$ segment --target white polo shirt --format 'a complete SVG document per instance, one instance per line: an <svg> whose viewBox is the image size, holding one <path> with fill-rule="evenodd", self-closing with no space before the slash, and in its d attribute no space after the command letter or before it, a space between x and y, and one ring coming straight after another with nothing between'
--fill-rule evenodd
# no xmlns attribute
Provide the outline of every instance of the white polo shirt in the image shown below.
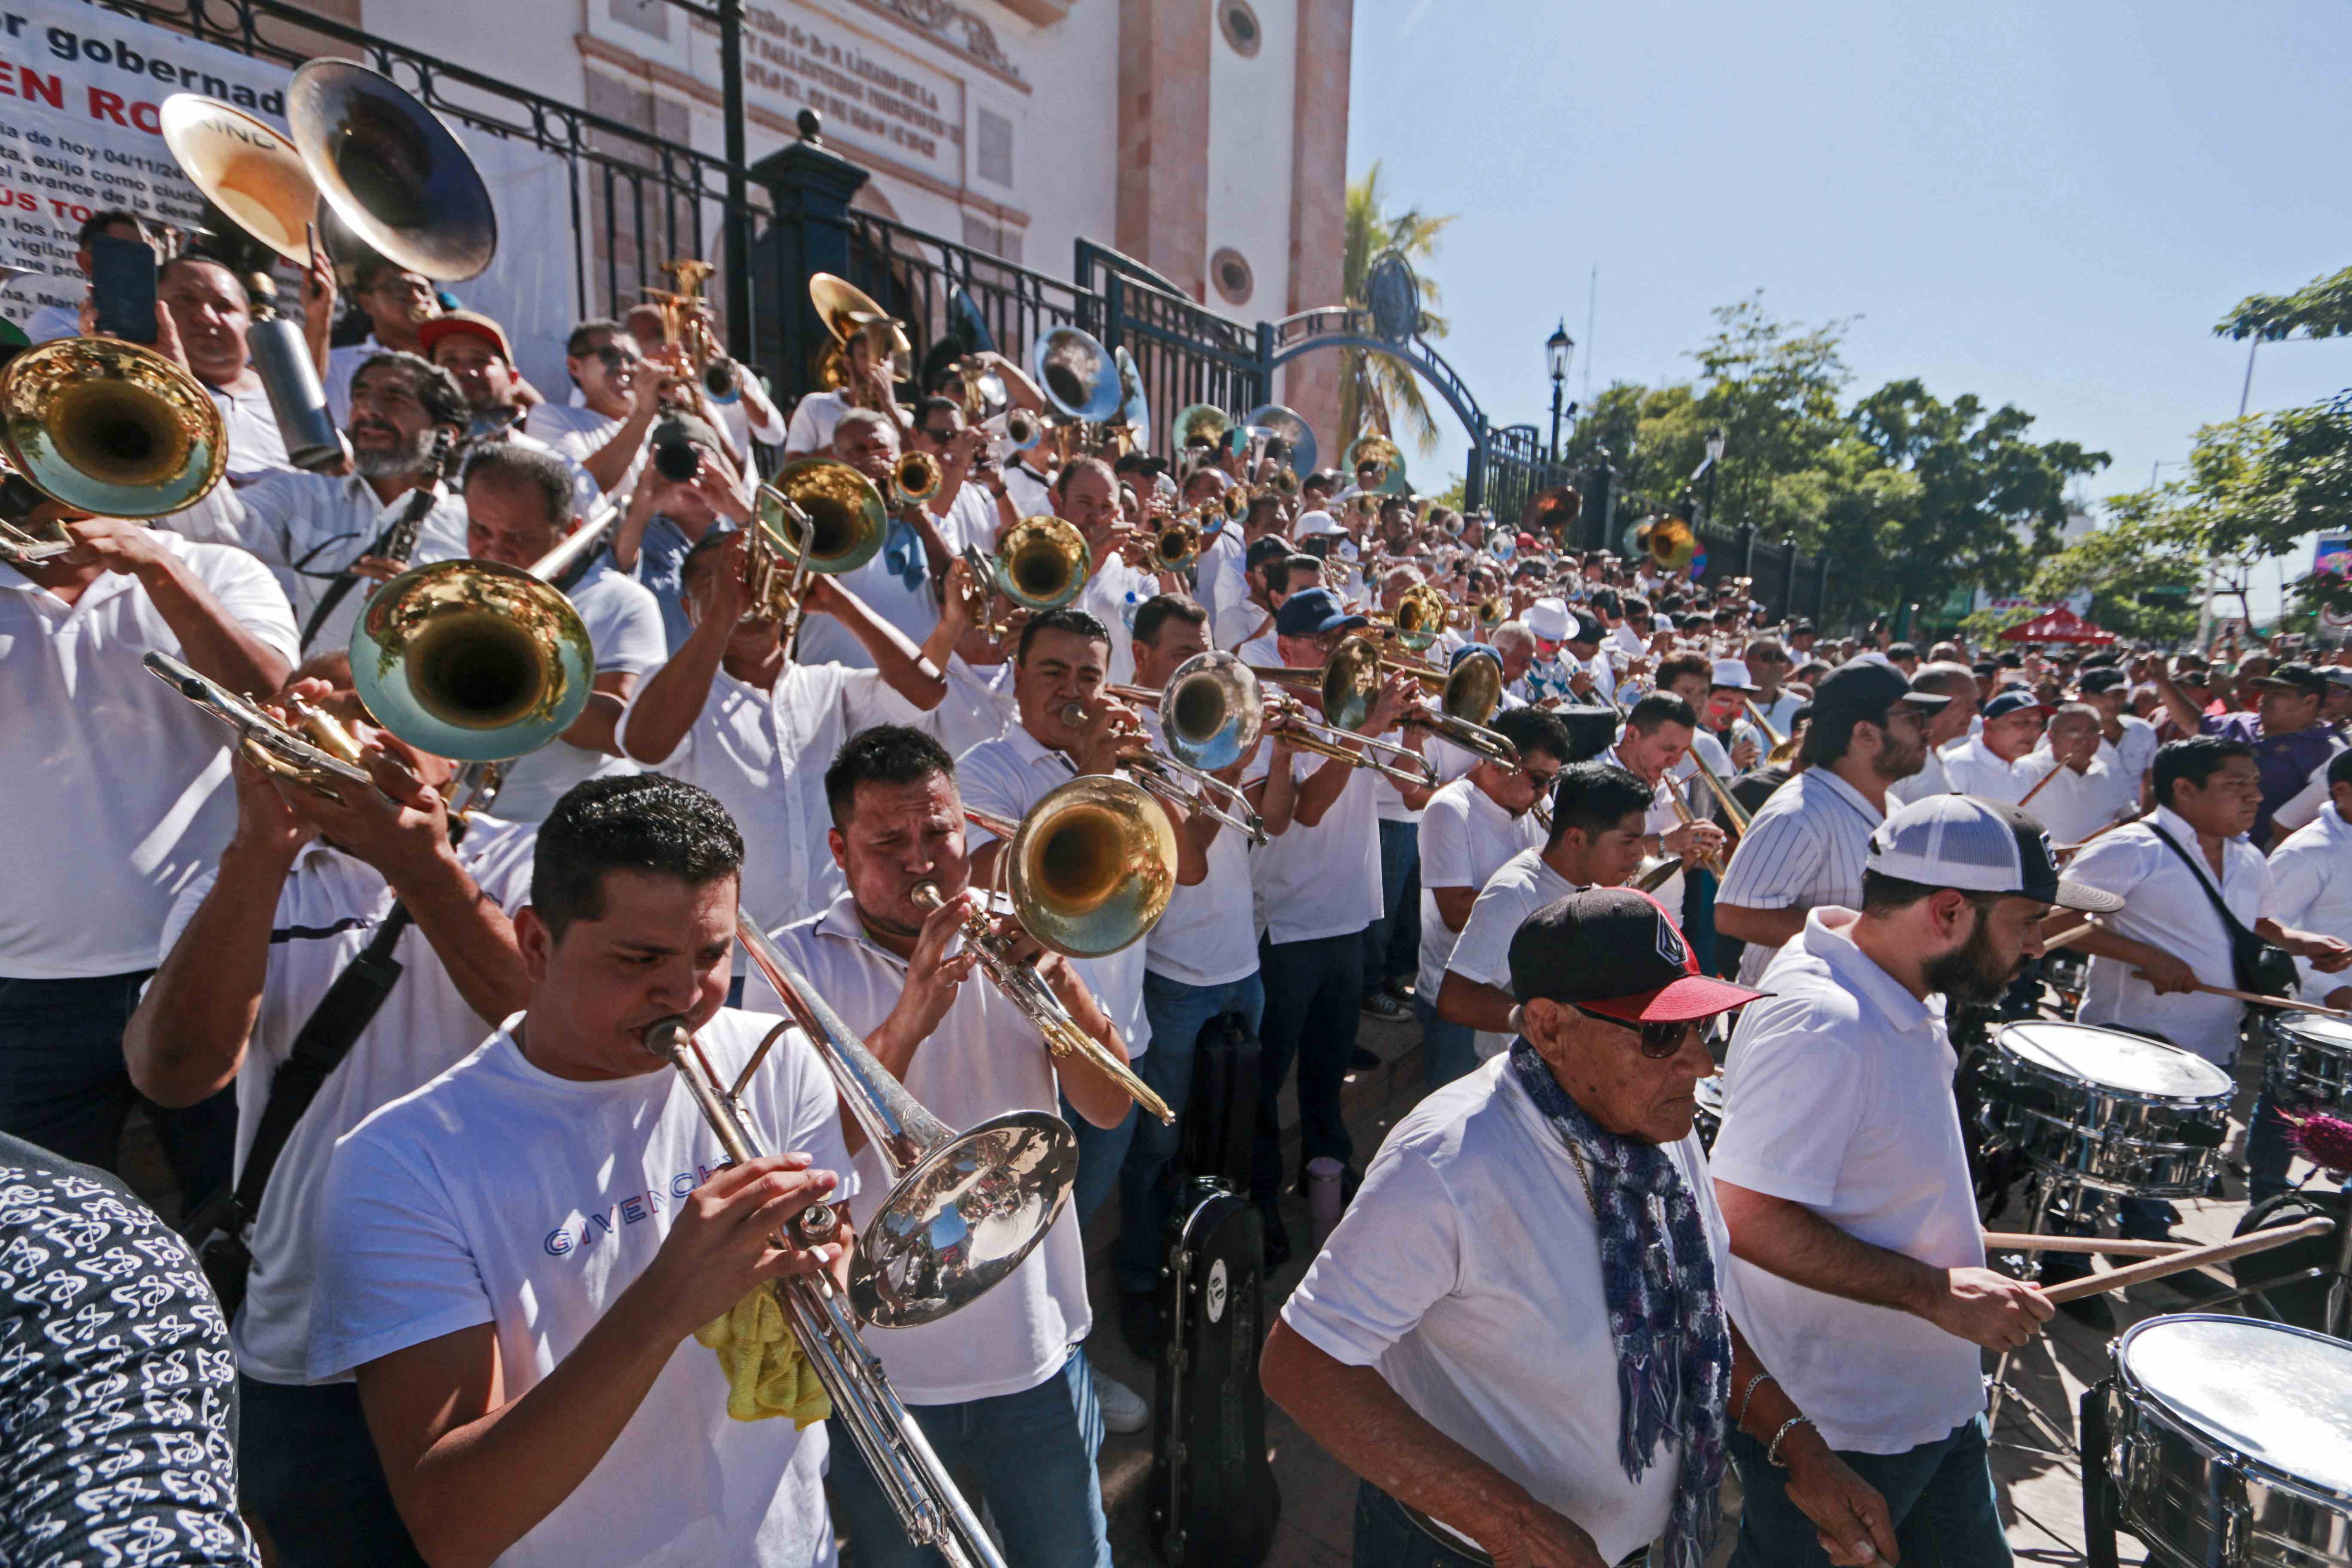
<svg viewBox="0 0 2352 1568"><path fill-rule="evenodd" d="M2284 927L2352 941L2352 828L2331 802L2311 824L2294 831L2269 856L2265 887L2260 912ZM2296 960L2303 981L2303 999L2322 1003L2329 993L2352 983L2352 976L2317 973L2307 960Z"/></svg>
<svg viewBox="0 0 2352 1568"><path fill-rule="evenodd" d="M877 724L917 724L922 716L876 671L786 662L771 691L757 689L719 669L702 709L675 751L648 768L709 791L732 816L747 847L739 898L742 908L770 932L823 911L845 887L826 841L832 823L823 775L848 737ZM619 723L623 743L646 685L640 683Z"/></svg>
<svg viewBox="0 0 2352 1568"><path fill-rule="evenodd" d="M2199 866L2194 871L2158 838L2147 822L2135 822L2106 833L2083 849L2068 866L2068 879L2124 898L2125 909L2102 918L2119 935L2153 945L2189 964L2203 983L2230 989L2236 984L2226 928L2204 890L2211 873L2191 826L2168 807L2158 807L2152 817ZM2093 955L2077 1021L2149 1032L2221 1066L2234 1060L2242 1004L2227 997L2193 993L2159 995L2128 963ZM2248 927L2262 912L2267 870L2263 856L2242 837L2226 841L2221 893L2234 916Z"/></svg>
<svg viewBox="0 0 2352 1568"><path fill-rule="evenodd" d="M2043 826L2054 844L2075 845L2116 820L2118 804L2115 773L2096 755L2083 772L2059 765L2047 749L2031 753L2017 764L2018 776L2031 800L2020 799L2024 809Z"/></svg>
<svg viewBox="0 0 2352 1568"><path fill-rule="evenodd" d="M1444 966L1446 971L1507 993L1512 989L1507 955L1511 941L1530 913L1579 889L1545 862L1541 844L1517 853L1487 879ZM1503 1053L1514 1040L1512 1034L1475 1031L1475 1048L1481 1061ZM1424 990L1419 994L1433 1006L1439 993Z"/></svg>
<svg viewBox="0 0 2352 1568"><path fill-rule="evenodd" d="M965 805L1017 822L1050 792L1076 776L1074 763L1066 754L1045 747L1015 720L999 738L978 745L956 760L959 792ZM1130 1059L1139 1059L1148 1049L1151 1033L1142 1001L1148 936L1106 956L1071 961L1126 1041ZM967 826L967 848L972 852L992 840L992 836L974 826Z"/></svg>
<svg viewBox="0 0 2352 1568"><path fill-rule="evenodd" d="M1207 848L1208 875L1200 885L1177 887L1163 916L1145 940L1145 964L1149 973L1191 985L1222 985L1254 975L1259 967L1253 917L1249 845L1246 835L1221 824ZM1164 729L1158 713L1147 711L1142 718L1156 751L1166 752Z"/></svg>
<svg viewBox="0 0 2352 1568"><path fill-rule="evenodd" d="M896 1392L909 1405L944 1405L1022 1392L1054 1377L1091 1329L1083 1251L1076 1212L1066 1205L1045 1237L1015 1270L975 1301L939 1322L904 1329L866 1328L863 1341L882 1361ZM902 1081L913 1097L951 1127L966 1128L992 1116L1024 1110L1058 1114L1059 1092L1053 1058L1034 1025L977 972L962 982L940 1023L916 1050ZM851 899L845 893L824 914L782 931L778 944L848 1027L862 1036L879 1027L906 988L907 964L866 937ZM878 1193L887 1187L887 1174L870 1142L855 1156L861 1185ZM752 998L772 994L756 969L746 989Z"/></svg>
<svg viewBox="0 0 2352 1568"><path fill-rule="evenodd" d="M1859 907L1869 838L1885 815L1827 766L1808 768L1774 792L1754 816L1731 858L1717 902L1746 908L1770 910ZM1779 949L1750 942L1744 952L1738 977L1739 984L1752 987Z"/></svg>
<svg viewBox="0 0 2352 1568"><path fill-rule="evenodd" d="M785 451L792 458L830 454L835 428L842 416L854 406L845 390L810 392L799 401L789 418L784 441Z"/></svg>
<svg viewBox="0 0 2352 1568"><path fill-rule="evenodd" d="M1502 1058L1423 1099L1386 1138L1340 1223L1280 1314L1297 1333L1345 1365L1371 1368L1415 1413L1592 1536L1602 1562L1616 1562L1664 1533L1676 1496L1678 1451L1662 1445L1639 1482L1627 1479L1618 1457L1621 1412L1615 1351L1602 1284L1598 1228L1570 1155ZM1728 1270L1727 1238L1698 1141L1692 1134L1665 1151L1696 1196L1718 1281Z"/></svg>
<svg viewBox="0 0 2352 1568"><path fill-rule="evenodd" d="M1013 696L1011 661L977 667L957 653L951 654L944 674L948 691L938 708L921 716L920 723L951 757L960 756L985 741L998 739L1018 721L1018 707Z"/></svg>
<svg viewBox="0 0 2352 1568"><path fill-rule="evenodd" d="M2001 804L2015 805L2033 782L2021 764L2005 762L1985 745L1980 733L1975 733L1946 749L1942 760L1950 790Z"/></svg>
<svg viewBox="0 0 2352 1568"><path fill-rule="evenodd" d="M2160 744L2155 725L2128 712L2118 716L2123 736L2115 745L2119 762L2118 773L2129 785L2133 805L2137 805L2143 779L2152 765L2155 754Z"/></svg>
<svg viewBox="0 0 2352 1568"><path fill-rule="evenodd" d="M1531 811L1515 817L1466 777L1436 790L1423 812L1419 828L1421 938L1415 994L1433 1005L1459 932L1446 927L1434 894L1439 888L1482 889L1492 876L1520 851L1540 847L1545 837Z"/></svg>
<svg viewBox="0 0 2352 1568"><path fill-rule="evenodd" d="M155 966L163 922L181 889L218 855L236 820L226 728L189 703L143 667L148 650L185 657L180 642L135 576L109 573L92 581L72 606L10 567L0 565L0 766L18 785L11 810L12 868L0 881L0 977L38 981L127 973ZM245 552L159 532L154 537L218 602L228 618L291 662L297 636L284 596L266 569Z"/></svg>
<svg viewBox="0 0 2352 1568"><path fill-rule="evenodd" d="M1129 565L1122 558L1114 558L1104 563L1089 580L1076 606L1097 618L1108 631L1110 643L1107 679L1113 684L1134 684L1132 622L1142 603L1161 592L1157 575Z"/></svg>
<svg viewBox="0 0 2352 1568"><path fill-rule="evenodd" d="M1250 857L1254 886L1265 940L1278 944L1360 933L1384 913L1377 821L1370 770L1350 766L1343 789L1322 818L1312 826L1295 820ZM1269 737L1244 772L1245 784L1267 776L1273 747ZM1329 760L1316 753L1293 752L1294 779L1302 783Z"/></svg>
<svg viewBox="0 0 2352 1568"><path fill-rule="evenodd" d="M258 381L233 391L201 382L222 419L228 456L226 472L230 480L246 484L270 471L293 471L286 451L283 436L266 392Z"/></svg>
<svg viewBox="0 0 2352 1568"><path fill-rule="evenodd" d="M1802 933L1780 952L1759 983L1770 994L1744 1009L1727 1054L1723 1121L1709 1160L1718 1180L1801 1205L1858 1239L1938 1268L1982 1267L1985 1253L1952 1086L1958 1061L1946 1032L1943 998L1916 999L1854 945L1853 910L1814 909ZM1814 1290L1735 1257L1736 1319L1759 1358L1833 1449L1892 1455L1944 1436L1985 1408L1979 1348L1911 1314Z"/></svg>
<svg viewBox="0 0 2352 1568"><path fill-rule="evenodd" d="M414 492L404 491L388 503L380 502L366 481L354 475L333 476L288 470L269 473L241 488L221 483L190 509L157 521L154 526L200 540L242 546L268 566L291 604L298 632L340 572L359 557L407 507ZM411 565L466 556L467 517L462 499L450 488L425 516ZM309 646L313 651L346 647L361 609L377 584L363 579L356 583Z"/></svg>
<svg viewBox="0 0 2352 1568"><path fill-rule="evenodd" d="M298 1121L274 1166L259 1215L245 1234L253 1259L245 1303L230 1327L239 1371L262 1382L297 1386L306 1384L311 1305L319 1258L326 1244L323 1205L329 1160L338 1141L373 1111L419 1088L467 1056L487 1024L465 1001L425 934L413 924L403 931L393 952L403 971L381 1006ZM237 1076L236 1175L242 1177L276 1073L330 986L375 935L395 902L392 889L375 868L316 840L300 851L280 890L274 915L258 1009ZM510 914L528 900L536 830L478 816L470 821L457 855L485 895ZM216 883L216 865L183 889L163 927L162 952L174 945Z"/></svg>
<svg viewBox="0 0 2352 1568"><path fill-rule="evenodd" d="M649 589L612 569L607 556L598 555L567 595L583 619L594 650L594 674L624 673L642 678L667 659L667 639L658 603ZM593 777L641 773L639 765L625 758L583 749L559 738L512 763L494 804L498 815L511 821L541 822L571 787Z"/></svg>
<svg viewBox="0 0 2352 1568"><path fill-rule="evenodd" d="M318 1382L450 1332L488 1324L497 1335L506 1398L525 1394L564 1361L657 1255L680 1203L727 1161L723 1150L673 1068L594 1082L558 1078L531 1064L512 1037L519 1013L456 1067L372 1115L334 1150L322 1204L334 1235L320 1257L308 1370ZM797 1432L789 1419L743 1423L727 1415L728 1381L716 1354L689 1335L680 1341L618 1436L582 1483L498 1560L503 1568L561 1568L593 1561L691 1567L722 1562L820 1567L835 1562L833 1532L822 1490L827 1441L823 1425ZM795 1029L783 1035L742 1097L743 1114L764 1150L811 1152L815 1167L839 1173L845 1196L853 1180L829 1074ZM779 1018L723 1009L695 1037L722 1082L730 1082Z"/></svg>

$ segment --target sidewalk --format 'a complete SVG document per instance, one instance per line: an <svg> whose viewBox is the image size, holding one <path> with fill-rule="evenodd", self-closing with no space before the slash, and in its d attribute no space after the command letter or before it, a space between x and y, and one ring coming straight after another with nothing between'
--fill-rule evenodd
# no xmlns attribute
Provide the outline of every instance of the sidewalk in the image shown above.
<svg viewBox="0 0 2352 1568"><path fill-rule="evenodd" d="M2010 1542L2021 1563L2067 1565L2084 1563L2080 1461L2048 1451L2053 1447L2012 1400L2005 1403L1994 1436L1993 1467ZM1342 1568L1349 1563L1356 1480L1269 1403L1265 1432L1282 1501L1281 1520L1265 1568ZM1381 1068L1350 1076L1345 1101L1360 1162L1367 1162L1389 1130L1422 1097L1419 1029L1363 1019L1360 1042L1383 1058ZM2090 1329L2061 1312L2045 1336L2017 1356L2010 1381L2072 1436L2081 1392L2107 1373L2110 1333ZM1152 1449L1149 1433L1107 1438L1100 1461L1115 1561L1122 1565L1158 1563L1145 1499ZM1097 1327L1087 1344L1098 1368L1151 1399L1153 1369L1129 1352L1116 1327L1118 1292L1107 1255L1117 1215L1108 1207L1087 1233ZM2112 1296L2118 1332L2144 1318L2198 1310L2200 1299L2222 1289L2208 1276L2190 1273ZM1270 1302L1283 1301L1311 1263L1309 1218L1303 1200L1286 1193L1282 1212L1294 1241L1294 1258L1268 1280ZM2180 1203L2182 1237L2201 1242L2227 1239L2247 1205L2234 1199ZM1736 1473L1727 1479L1723 1500L1727 1526L1715 1563L1727 1559L1737 1527L1738 1489ZM2139 1563L2146 1552L2126 1534L2117 1540L2122 1563ZM2251 1068L2241 1071L2240 1118L2251 1104L2255 1078ZM1295 1142L1295 1100L1286 1090L1284 1121ZM2002 1228L2024 1229L2023 1215L2011 1212L1994 1222ZM2242 1136L2242 1122L2233 1122L2232 1150Z"/></svg>

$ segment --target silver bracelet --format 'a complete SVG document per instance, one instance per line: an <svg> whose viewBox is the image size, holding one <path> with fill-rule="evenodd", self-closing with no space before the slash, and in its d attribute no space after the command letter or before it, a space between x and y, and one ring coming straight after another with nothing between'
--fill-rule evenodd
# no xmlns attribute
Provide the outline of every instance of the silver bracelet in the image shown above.
<svg viewBox="0 0 2352 1568"><path fill-rule="evenodd" d="M1769 1371L1759 1371L1751 1376L1743 1390L1733 1423L1735 1428L1744 1426L1745 1416L1749 1405L1758 1387L1765 1381L1777 1381Z"/></svg>
<svg viewBox="0 0 2352 1568"><path fill-rule="evenodd" d="M1776 1467L1780 1466L1780 1452L1783 1440L1797 1426L1813 1426L1809 1416L1799 1415L1790 1417L1780 1426L1769 1444L1766 1456L1768 1464Z"/></svg>

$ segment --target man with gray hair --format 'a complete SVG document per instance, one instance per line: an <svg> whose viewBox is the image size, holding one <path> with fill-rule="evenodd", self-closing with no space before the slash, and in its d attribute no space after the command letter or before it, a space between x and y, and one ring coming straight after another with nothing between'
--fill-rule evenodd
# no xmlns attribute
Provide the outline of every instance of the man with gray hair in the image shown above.
<svg viewBox="0 0 2352 1568"><path fill-rule="evenodd" d="M365 361L350 378L351 412L346 433L352 470L341 475L290 471L270 472L246 488L219 484L195 504L152 525L201 541L242 546L269 567L289 596L306 647L345 645L358 611L374 586L409 565L466 555L465 510L445 493L425 512L411 549L389 553L413 493L425 486L436 437L462 435L471 416L466 399L447 373L412 353L386 351Z"/></svg>
<svg viewBox="0 0 2352 1568"><path fill-rule="evenodd" d="M571 786L594 777L641 771L620 754L616 725L640 679L666 661L667 647L660 609L651 592L614 569L599 549L554 581L580 615L591 640L595 662L592 691L584 710L556 740L511 763L497 800L496 813L508 821L539 823ZM466 467L461 488L467 521L467 555L527 570L576 527L570 471L556 454L496 444L478 451Z"/></svg>
<svg viewBox="0 0 2352 1568"><path fill-rule="evenodd" d="M919 505L888 518L883 545L866 564L838 578L839 584L919 647L926 642L940 618L934 589L951 553L926 510ZM888 498L890 476L901 454L901 432L894 419L866 408L851 408L842 412L833 427L831 457L859 470ZM840 624L828 616L804 620L794 656L804 663L834 662L854 668L874 668L871 654Z"/></svg>

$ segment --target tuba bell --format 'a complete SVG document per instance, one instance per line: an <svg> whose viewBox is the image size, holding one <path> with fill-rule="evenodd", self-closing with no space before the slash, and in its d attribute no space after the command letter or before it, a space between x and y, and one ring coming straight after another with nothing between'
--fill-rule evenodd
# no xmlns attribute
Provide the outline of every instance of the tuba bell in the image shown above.
<svg viewBox="0 0 2352 1568"><path fill-rule="evenodd" d="M366 245L400 268L442 282L476 278L489 266L497 249L497 216L486 184L460 142L422 101L377 71L346 60L313 59L296 68L285 98L291 138L327 206Z"/></svg>
<svg viewBox="0 0 2352 1568"><path fill-rule="evenodd" d="M1699 542L1688 521L1671 515L1648 525L1643 546L1658 569L1670 572L1689 565L1699 552Z"/></svg>
<svg viewBox="0 0 2352 1568"><path fill-rule="evenodd" d="M1113 355L1098 340L1075 326L1060 325L1047 330L1033 342L1029 371L1051 407L1063 420L1087 425L1104 423L1120 411L1123 395L1119 368Z"/></svg>
<svg viewBox="0 0 2352 1568"><path fill-rule="evenodd" d="M1344 459L1349 474L1355 475L1368 463L1375 466L1376 473L1367 489L1382 493L1404 493L1404 471L1401 448L1385 436L1371 434L1360 437L1348 447Z"/></svg>
<svg viewBox="0 0 2352 1568"><path fill-rule="evenodd" d="M1319 450L1311 425L1294 409L1276 404L1264 404L1249 412L1245 422L1285 442L1287 451L1283 472L1290 476L1290 493L1295 494L1298 479L1316 471Z"/></svg>
<svg viewBox="0 0 2352 1568"><path fill-rule="evenodd" d="M1179 452L1205 446L1213 449L1223 441L1233 427L1231 416L1212 404L1195 403L1182 407L1175 416L1171 441Z"/></svg>
<svg viewBox="0 0 2352 1568"><path fill-rule="evenodd" d="M204 388L168 357L111 338L65 338L17 353L0 373L0 448L8 466L40 492L79 513L122 519L152 519L184 510L208 493L225 473L227 453L222 417Z"/></svg>

